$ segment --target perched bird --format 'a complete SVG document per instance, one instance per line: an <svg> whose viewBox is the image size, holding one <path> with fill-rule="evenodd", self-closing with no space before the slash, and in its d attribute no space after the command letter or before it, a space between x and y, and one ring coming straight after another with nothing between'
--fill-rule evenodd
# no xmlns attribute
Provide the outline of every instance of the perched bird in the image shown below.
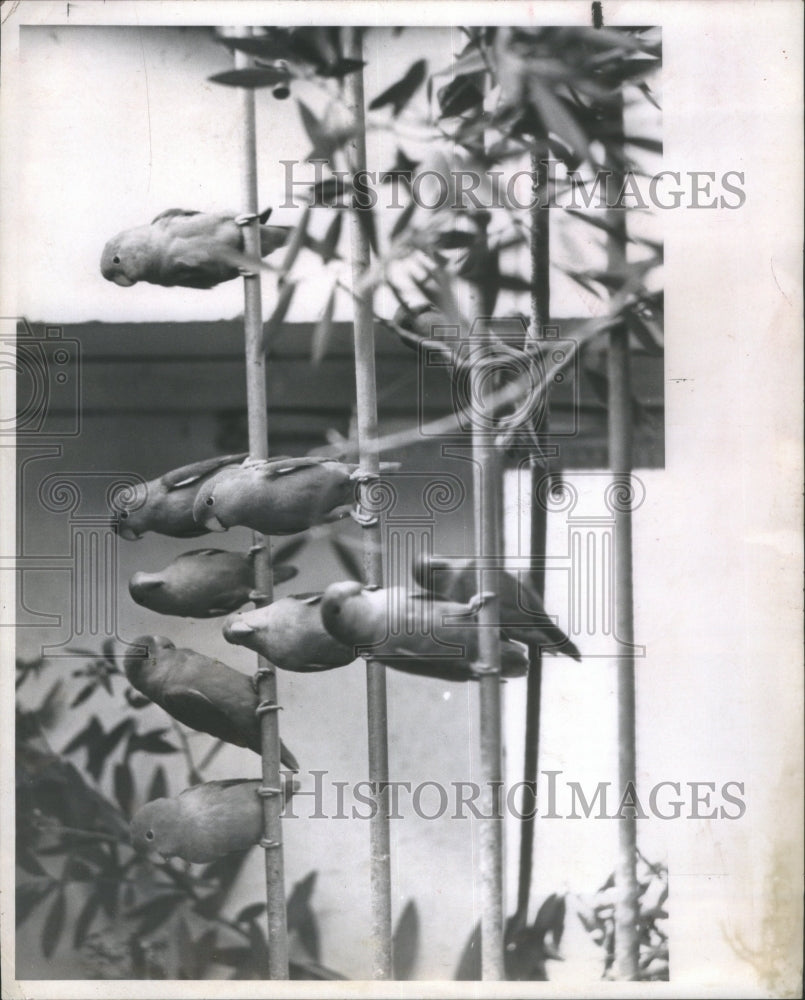
<svg viewBox="0 0 805 1000"><path fill-rule="evenodd" d="M398 670L448 680L462 681L476 678L479 673L476 666L480 654L478 615L485 598L479 594L467 603L439 600L428 594L412 593L402 588L366 589L354 580L331 584L325 591L321 603L322 620L327 630L340 642L358 647L373 647L373 657ZM503 677L521 676L527 672L528 661L521 643L501 639L501 672Z"/></svg>
<svg viewBox="0 0 805 1000"><path fill-rule="evenodd" d="M357 484L358 467L321 456L308 456L270 460L246 460L240 465L225 469L205 483L196 496L193 512L197 522L207 530L220 531L236 525L245 526L268 535L294 534L315 525L340 519L352 512ZM398 463L381 463L381 469L386 472L398 467Z"/></svg>
<svg viewBox="0 0 805 1000"><path fill-rule="evenodd" d="M211 618L228 614L238 609L254 597L254 551L248 554L211 548L203 548L182 553L161 571L156 573L136 572L129 581L129 592L135 602L149 609L163 614L197 618ZM274 585L293 579L297 572L296 566L278 564L272 567Z"/></svg>
<svg viewBox="0 0 805 1000"><path fill-rule="evenodd" d="M124 659L124 669L131 685L181 723L229 743L261 753L260 723L256 711L259 699L251 678L219 661L187 648L178 649L171 640L161 636L140 636L129 648ZM295 772L299 767L294 755L281 743L281 763ZM146 656L140 655L138 647L146 647Z"/></svg>
<svg viewBox="0 0 805 1000"><path fill-rule="evenodd" d="M322 594L308 594L285 597L265 606L230 616L224 624L223 633L227 641L247 647L263 655L279 668L300 672L312 672L331 669L351 663L357 656L352 644L341 644L324 628L320 611Z"/></svg>
<svg viewBox="0 0 805 1000"><path fill-rule="evenodd" d="M200 461L178 468L144 484L139 484L131 490L129 496L119 498L119 504L123 509L119 511L113 525L117 533L127 539L138 539L149 530L169 536L188 538L206 534L208 530L193 518L193 506L198 489L207 480L226 466L240 463L247 456L242 453L220 456Z"/></svg>
<svg viewBox="0 0 805 1000"><path fill-rule="evenodd" d="M227 854L248 849L262 839L264 829L262 803L257 791L261 784L259 780L227 779L207 782L186 789L175 798L159 798L147 803L136 812L130 826L132 844L139 851L155 849L165 858L178 857L188 862L207 863Z"/></svg>
<svg viewBox="0 0 805 1000"><path fill-rule="evenodd" d="M106 242L101 258L101 271L104 278L126 288L142 281L164 286L179 286L207 289L249 271L249 262L244 253L243 229L229 213L205 213L174 208L164 211L155 217L151 223L121 232ZM286 242L290 230L286 227L264 225L271 213L270 209L260 215L261 256L266 257Z"/></svg>
<svg viewBox="0 0 805 1000"><path fill-rule="evenodd" d="M581 657L578 649L547 612L540 594L525 581L501 570L497 575L499 591L499 620L502 636L525 643L531 648L538 647L541 651L561 653L580 661ZM477 562L472 559L455 560L437 556L419 556L414 559L412 570L414 580L424 590L443 600L468 602L477 591Z"/></svg>

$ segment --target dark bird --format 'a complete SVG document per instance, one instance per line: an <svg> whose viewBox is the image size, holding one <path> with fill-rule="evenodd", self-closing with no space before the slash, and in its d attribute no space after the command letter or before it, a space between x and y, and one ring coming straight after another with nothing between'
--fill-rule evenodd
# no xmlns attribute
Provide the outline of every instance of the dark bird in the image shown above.
<svg viewBox="0 0 805 1000"><path fill-rule="evenodd" d="M149 802L137 811L130 823L132 845L139 851L157 850L164 858L177 857L193 863L207 863L227 854L248 849L260 841L264 833L262 802L257 792L262 782L237 778L206 782L186 789L175 798L160 798ZM293 791L292 784L285 782L284 795L289 796Z"/></svg>
<svg viewBox="0 0 805 1000"><path fill-rule="evenodd" d="M537 647L543 652L561 653L581 661L579 650L548 613L538 592L525 581L501 570L497 574L499 593L498 619L503 637L523 642L531 648ZM439 599L467 603L478 590L477 563L474 559L449 559L438 556L420 556L415 558L412 568L413 578L419 586Z"/></svg>
<svg viewBox="0 0 805 1000"><path fill-rule="evenodd" d="M319 456L270 460L246 460L240 465L225 469L209 480L197 494L193 512L198 524L211 531L221 531L237 525L246 526L267 535L293 534L307 529L314 525L337 520L353 512L359 467ZM398 467L396 463L382 463L380 468L386 471Z"/></svg>
<svg viewBox="0 0 805 1000"><path fill-rule="evenodd" d="M106 243L101 258L101 271L105 279L128 288L140 281L163 286L179 286L206 289L250 271L250 263L244 252L243 228L230 213L207 213L173 208L160 213L151 223L120 232ZM261 257L267 256L286 243L289 228L264 224L271 213L270 209L260 215Z"/></svg>
<svg viewBox="0 0 805 1000"><path fill-rule="evenodd" d="M121 493L117 498L117 517L113 525L118 534L127 539L137 539L149 531L176 537L189 538L207 534L208 530L193 518L193 506L199 486L226 466L239 464L247 455L243 453L220 456L200 461L178 468L144 484L139 484L125 494Z"/></svg>
<svg viewBox="0 0 805 1000"><path fill-rule="evenodd" d="M331 669L351 663L357 656L351 644L341 644L324 628L320 611L322 594L309 594L285 597L265 606L230 616L224 624L223 633L228 642L245 646L261 654L282 669L300 672L312 672Z"/></svg>
<svg viewBox="0 0 805 1000"><path fill-rule="evenodd" d="M329 632L342 643L361 648L372 647L373 657L398 670L451 681L471 680L480 676L477 667L480 655L478 614L485 599L480 594L467 603L438 600L433 595L412 593L402 588L367 589L354 580L331 584L325 591L321 603L322 621ZM523 676L529 669L524 647L504 638L501 642L501 673L503 677Z"/></svg>
<svg viewBox="0 0 805 1000"><path fill-rule="evenodd" d="M260 724L256 711L259 701L252 678L216 660L187 648L177 649L172 641L162 636L151 635L138 638L128 649L124 661L124 669L131 685L182 724L226 742L250 749L259 754L261 750ZM290 770L298 771L298 764L293 754L281 744L281 763ZM138 647L146 647L146 656L139 655Z"/></svg>
<svg viewBox="0 0 805 1000"><path fill-rule="evenodd" d="M254 551L248 554L211 548L205 548L182 553L162 570L156 573L136 572L129 581L129 592L135 602L151 610L162 614L196 618L209 618L222 616L237 610L254 597ZM278 564L273 567L273 583L277 585L294 577L298 570L292 565Z"/></svg>

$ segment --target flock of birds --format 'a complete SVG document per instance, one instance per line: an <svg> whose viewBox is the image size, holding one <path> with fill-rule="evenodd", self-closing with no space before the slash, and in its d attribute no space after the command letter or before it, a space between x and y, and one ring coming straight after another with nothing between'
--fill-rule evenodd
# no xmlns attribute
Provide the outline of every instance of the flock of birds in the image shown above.
<svg viewBox="0 0 805 1000"><path fill-rule="evenodd" d="M158 573L137 572L128 586L134 602L161 614L197 618L226 617L222 631L228 642L257 651L282 670L309 672L336 669L353 662L360 655L405 672L446 681L468 681L478 677L479 612L490 595L478 591L478 567L474 560L420 556L411 568L415 587L371 588L352 580L331 583L323 592L293 595L243 612L243 605L261 600L255 590L254 555L203 547L182 554ZM188 539L242 525L267 536L291 535L356 513L356 488L361 473L355 465L320 456L257 460L239 454L220 456L178 468L135 488L116 514L115 529L124 539L138 539L148 531ZM130 684L184 725L260 754L261 743L257 692L252 678L192 649L178 649L168 637L142 636L129 647L123 664ZM160 214L151 224L126 231L106 243L100 266L105 278L125 288L141 281L206 289L247 272L256 263L244 256L241 218L172 209ZM263 833L258 781L233 779L196 784L176 797L147 802L132 818L132 836L135 846L193 862L206 862L257 843ZM523 580L500 571L497 576L502 678L525 675L531 650L538 648L580 659L579 651L548 614L539 594ZM269 212L260 217L263 257L284 244L289 231L265 224ZM295 568L279 564L273 570L277 584L295 575ZM292 772L299 769L293 754L282 745L281 763ZM293 794L290 780L284 794Z"/></svg>

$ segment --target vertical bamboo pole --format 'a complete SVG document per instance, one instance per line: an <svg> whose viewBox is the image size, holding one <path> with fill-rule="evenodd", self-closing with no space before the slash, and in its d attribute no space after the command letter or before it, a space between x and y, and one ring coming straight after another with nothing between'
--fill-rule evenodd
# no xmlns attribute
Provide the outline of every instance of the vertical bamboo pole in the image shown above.
<svg viewBox="0 0 805 1000"><path fill-rule="evenodd" d="M392 978L391 880L388 784L389 778L387 716L386 667L382 664L368 659L366 664L367 678L368 750L369 776L375 808L370 822L372 942L373 978L384 980ZM370 478L379 475L378 429L373 307L373 296L369 289L354 296L354 335L356 382L356 401L360 468ZM366 155L363 71L359 70L345 77L345 97L352 113L355 130L349 145L351 174L366 170ZM367 231L356 209L350 215L353 287L359 289L370 266L370 245ZM366 582L369 586L383 586L382 534L379 522L364 527L364 562ZM355 27L346 28L346 57L359 61L363 59L362 29Z"/></svg>
<svg viewBox="0 0 805 1000"><path fill-rule="evenodd" d="M544 328L550 320L550 219L548 205L548 166L535 143L531 150L531 171L533 176L530 243L531 285L531 322L528 339L533 342L544 338ZM542 682L542 653L538 646L530 647L526 697L526 715L523 778L526 788L536 787L538 772ZM531 583L540 594L544 594L545 578L544 557L546 552L547 510L536 500L537 486L542 473L536 462L532 461L530 473L530 525ZM535 799L524 810L521 825L517 908L516 913L522 924L526 923L532 877L536 818Z"/></svg>
<svg viewBox="0 0 805 1000"><path fill-rule="evenodd" d="M503 821L500 799L502 784L502 736L501 661L499 629L498 570L484 572L478 568L478 593L485 591L490 583L493 596L486 600L479 613L479 661L480 741L482 804L479 835L481 892L481 974L484 981L504 980L503 889ZM488 430L480 421L472 419L472 447L475 544L481 567L487 560L497 560L500 555L500 494L502 483L502 470L499 452ZM477 320L484 313L484 290L480 283L468 285L469 317ZM479 402L484 396L484 366L477 364L471 373L471 398ZM479 239L486 239L485 225L478 216Z"/></svg>
<svg viewBox="0 0 805 1000"><path fill-rule="evenodd" d="M264 657L258 656L257 684L260 701L262 765L262 795L264 826L263 846L265 862L270 980L289 979L286 905L284 886L284 861L281 824L282 798L280 791L280 743L278 713L276 668ZM252 458L268 459L267 405L262 325L261 282L258 273L244 277L244 313L249 452ZM258 211L255 100L253 89L242 88L243 132L243 213L254 218L243 225L245 254L260 259L260 225L257 217ZM272 599L272 571L269 539L255 533L255 588L265 598L260 603L270 603ZM252 62L246 53L235 52L235 68L247 68Z"/></svg>
<svg viewBox="0 0 805 1000"><path fill-rule="evenodd" d="M622 323L611 331L608 358L609 460L614 481L631 494L632 452L632 406L631 402L629 332ZM623 815L618 821L618 858L616 866L615 943L616 972L621 979L637 979L639 954L636 863L636 817ZM634 645L633 612L632 524L631 511L627 504L616 504L614 516L615 610L616 634L626 650ZM636 782L635 668L633 655L621 653L617 662L618 744L618 771L620 795ZM626 220L624 209L610 209L607 220L611 228L607 250L609 271L622 271L626 262ZM616 129L623 131L623 99L620 93L613 114ZM623 184L623 172L614 168L611 179L612 191L619 192Z"/></svg>

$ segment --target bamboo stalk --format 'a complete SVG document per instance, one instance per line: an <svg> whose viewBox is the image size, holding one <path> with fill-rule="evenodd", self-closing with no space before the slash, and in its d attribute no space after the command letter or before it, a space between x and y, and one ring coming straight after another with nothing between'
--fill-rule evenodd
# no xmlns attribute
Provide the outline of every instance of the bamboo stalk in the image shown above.
<svg viewBox="0 0 805 1000"><path fill-rule="evenodd" d="M372 944L373 978L384 980L392 977L391 870L390 861L388 733L387 712L386 667L372 659L366 661L369 778L375 807L370 821ZM377 399L375 360L373 297L371 291L365 290L354 296L354 331L357 423L360 467L367 476L378 476L379 470ZM344 86L346 100L352 112L355 131L349 145L351 174L366 170L366 154L363 70L346 75ZM353 286L356 290L364 286L363 279L370 266L370 245L368 233L356 208L350 216ZM365 578L368 586L383 586L382 537L380 523L376 523L363 528ZM346 57L360 61L364 58L361 28L346 28Z"/></svg>
<svg viewBox="0 0 805 1000"><path fill-rule="evenodd" d="M265 867L270 980L289 979L287 924L281 820L282 804L280 777L280 743L276 668L264 657L258 656L257 684L261 713L262 786L268 792L262 796L263 807ZM261 278L256 274L244 277L244 316L249 449L251 458L268 459L267 403L262 325ZM243 226L244 250L249 257L260 258L260 228L258 211L255 98L253 89L242 88L243 134L243 186L242 193L244 212L254 218ZM269 539L255 532L253 540L256 548L254 563L256 592L264 597L259 603L271 603L273 585ZM253 63L246 53L235 52L235 68L246 68Z"/></svg>
<svg viewBox="0 0 805 1000"><path fill-rule="evenodd" d="M531 164L534 203L531 210L530 260L531 268L531 323L528 340L535 341L544 338L544 329L550 320L550 217L548 207L548 166L536 145L531 146ZM526 697L526 714L523 777L525 788L535 788L538 774L542 679L542 654L539 646L530 647ZM531 582L537 592L544 594L545 580L544 557L546 553L547 511L536 499L538 485L542 472L538 464L532 460L530 472L530 530ZM524 810L521 825L517 906L516 915L522 923L526 923L533 869L533 857L536 826L535 797ZM548 415L546 411L542 430L546 429Z"/></svg>
<svg viewBox="0 0 805 1000"><path fill-rule="evenodd" d="M481 978L485 981L499 981L505 979L503 919L503 821L500 799L502 784L502 728L501 661L499 628L498 571L493 569L482 570L483 564L499 559L502 474L501 456L488 428L477 419L471 419L475 545L479 561L477 592L491 593L479 611L479 692L481 783L481 817L479 824L481 899ZM471 320L483 317L485 294L481 282L467 285L468 311ZM483 364L476 364L471 373L470 399L484 399L484 377ZM485 238L485 223L476 217L480 240Z"/></svg>
<svg viewBox="0 0 805 1000"><path fill-rule="evenodd" d="M631 492L632 454L632 400L630 382L629 332L624 324L611 330L608 357L609 461L614 480L622 490ZM636 817L622 815L618 821L618 857L616 867L615 942L615 964L618 977L628 980L637 979L639 954L636 860ZM633 604L632 521L628 504L618 503L614 510L615 619L617 636L626 650L634 644ZM633 656L620 652L617 664L618 773L620 794L636 782L635 664ZM626 264L626 220L624 210L613 209L608 212L608 223L611 228L607 246L608 269L616 272ZM615 127L623 131L623 98L619 95ZM610 179L615 191L621 191L623 174L615 169Z"/></svg>

